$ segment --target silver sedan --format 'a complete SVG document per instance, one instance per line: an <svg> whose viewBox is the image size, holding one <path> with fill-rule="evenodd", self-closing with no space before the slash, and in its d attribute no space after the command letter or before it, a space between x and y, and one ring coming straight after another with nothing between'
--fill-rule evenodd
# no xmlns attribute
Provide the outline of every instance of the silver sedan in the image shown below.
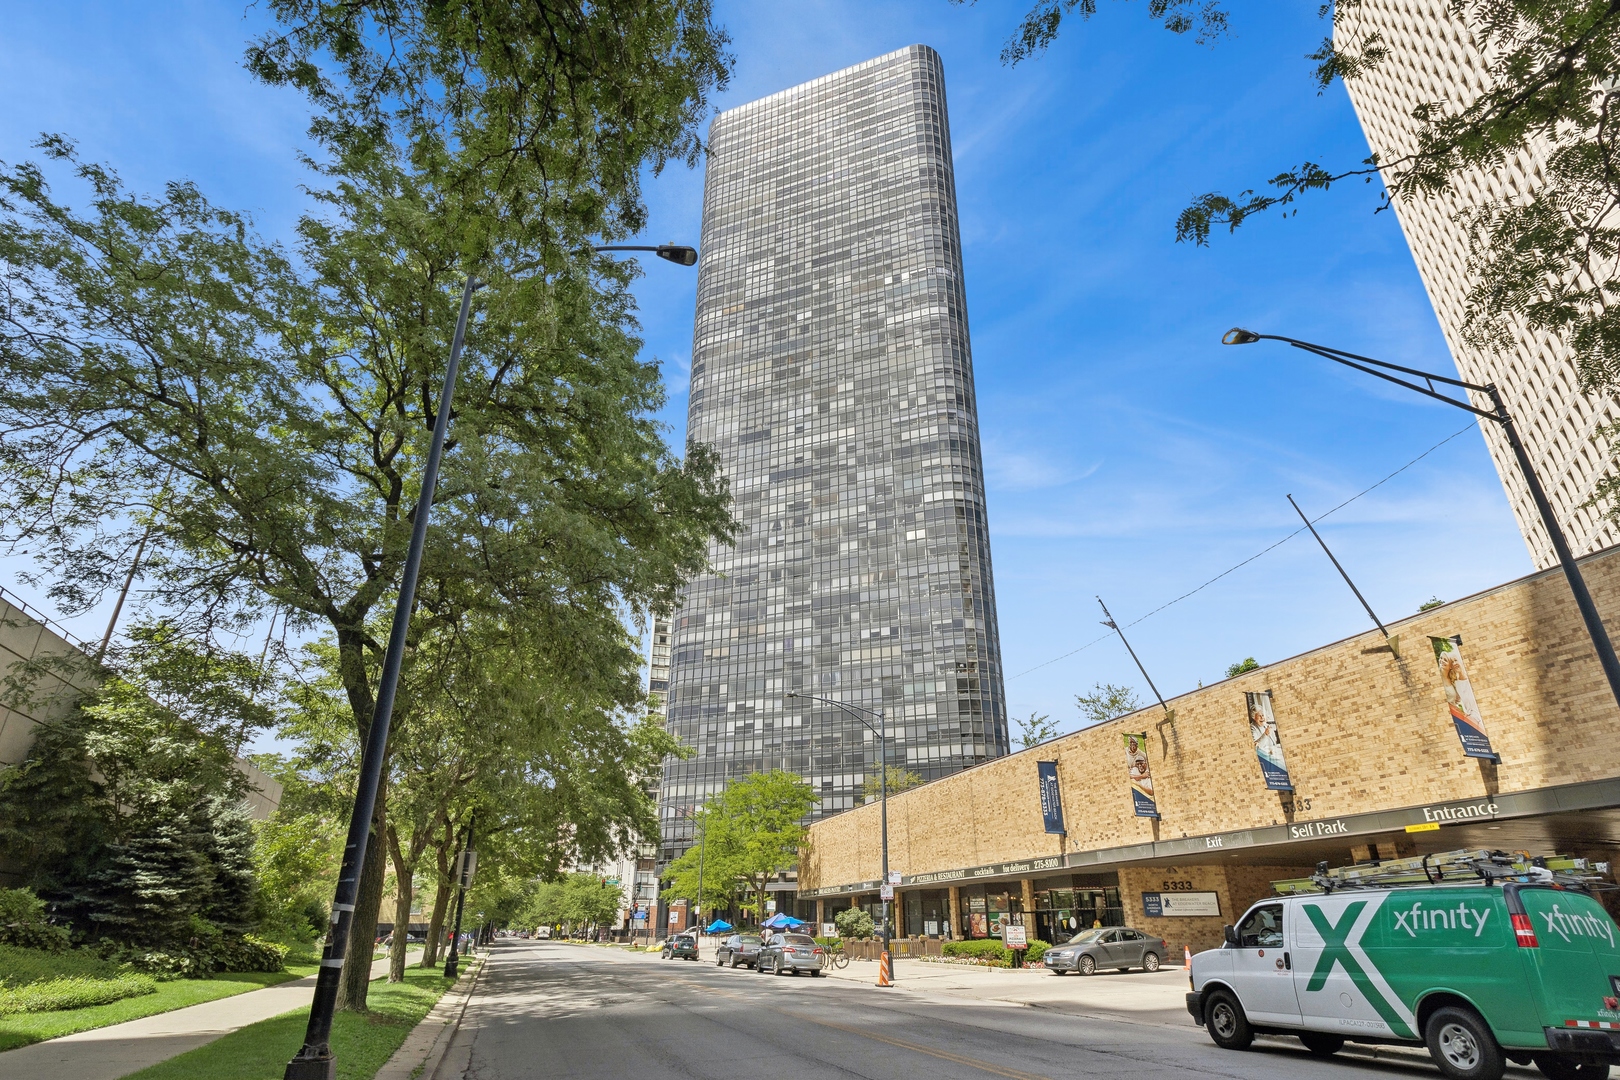
<svg viewBox="0 0 1620 1080"><path fill-rule="evenodd" d="M1047 951L1043 958L1044 965L1057 976L1073 971L1086 976L1101 968L1116 968L1123 972L1135 967L1150 972L1158 970L1167 948L1165 941L1133 929L1117 927L1105 927L1081 931L1066 942Z"/></svg>

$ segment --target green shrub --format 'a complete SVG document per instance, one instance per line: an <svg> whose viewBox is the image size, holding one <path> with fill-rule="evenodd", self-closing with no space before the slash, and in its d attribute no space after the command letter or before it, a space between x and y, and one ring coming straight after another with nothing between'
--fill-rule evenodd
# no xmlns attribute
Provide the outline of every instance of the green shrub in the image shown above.
<svg viewBox="0 0 1620 1080"><path fill-rule="evenodd" d="M947 957L1004 962L1008 960L1008 951L998 939L988 938L945 942L942 947L942 954Z"/></svg>
<svg viewBox="0 0 1620 1080"><path fill-rule="evenodd" d="M157 984L150 976L132 972L123 972L110 978L83 976L68 976L33 982L15 988L0 982L0 1016L21 1013L33 1013L82 1008L106 1004L126 998L157 992Z"/></svg>
<svg viewBox="0 0 1620 1080"><path fill-rule="evenodd" d="M71 941L68 930L51 924L44 905L33 892L27 889L0 889L0 944L51 952L64 951L70 947Z"/></svg>
<svg viewBox="0 0 1620 1080"><path fill-rule="evenodd" d="M122 965L99 957L94 950L76 949L64 951L46 951L0 945L0 981L11 988L67 976L111 978L126 971Z"/></svg>
<svg viewBox="0 0 1620 1080"><path fill-rule="evenodd" d="M859 908L849 908L837 913L834 921L841 937L857 939L871 939L875 930L875 924L871 914Z"/></svg>
<svg viewBox="0 0 1620 1080"><path fill-rule="evenodd" d="M285 962L289 949L286 945L267 941L250 934L238 939L227 939L216 948L218 970L226 972L279 972L285 970Z"/></svg>
<svg viewBox="0 0 1620 1080"><path fill-rule="evenodd" d="M1048 943L1038 939L1031 939L1028 943L1028 949L1025 956L1025 963L1033 963L1040 962L1046 953L1052 946Z"/></svg>
<svg viewBox="0 0 1620 1080"><path fill-rule="evenodd" d="M825 948L831 949L841 947L842 939L838 937L816 937L814 939L817 943Z"/></svg>

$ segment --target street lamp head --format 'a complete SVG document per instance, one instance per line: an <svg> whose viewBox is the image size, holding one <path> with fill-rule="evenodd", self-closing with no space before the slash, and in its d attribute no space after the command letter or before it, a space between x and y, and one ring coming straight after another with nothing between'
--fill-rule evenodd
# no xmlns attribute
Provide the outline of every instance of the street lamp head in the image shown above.
<svg viewBox="0 0 1620 1080"><path fill-rule="evenodd" d="M790 699L797 698L800 696L797 692L789 691L785 696Z"/></svg>
<svg viewBox="0 0 1620 1080"><path fill-rule="evenodd" d="M698 256L696 249L690 246L670 244L657 246L656 251L657 256L683 266L692 266L696 264Z"/></svg>
<svg viewBox="0 0 1620 1080"><path fill-rule="evenodd" d="M1254 343L1261 340L1261 336L1251 331L1240 328L1232 328L1223 335L1222 343L1226 345L1241 345Z"/></svg>

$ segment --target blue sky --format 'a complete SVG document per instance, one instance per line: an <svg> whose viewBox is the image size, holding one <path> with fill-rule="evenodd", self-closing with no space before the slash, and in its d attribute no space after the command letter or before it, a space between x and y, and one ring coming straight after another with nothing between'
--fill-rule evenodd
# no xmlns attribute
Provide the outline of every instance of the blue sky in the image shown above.
<svg viewBox="0 0 1620 1080"><path fill-rule="evenodd" d="M1098 636L1097 593L1126 624L1275 542L1297 527L1287 492L1313 515L1344 500L1465 426L1467 416L1279 346L1220 347L1220 333L1236 324L1450 373L1452 363L1393 213L1374 214L1376 192L1358 185L1304 202L1296 217L1259 220L1203 249L1173 243L1174 217L1196 193L1246 188L1298 161L1356 162L1367 149L1342 87L1315 95L1305 57L1325 31L1311 3L1241 4L1229 38L1207 48L1151 25L1141 3L1105 4L1091 24L1074 23L1045 56L1008 70L997 56L1028 0L957 6L944 0L720 3L716 15L732 34L736 76L716 105L728 108L916 41L938 49L946 69L1009 712L1078 723L1072 696L1102 680L1147 689L1116 640L1020 675ZM283 236L305 204L299 189L305 110L293 93L257 86L240 67L242 48L264 17L235 3L154 2L12 5L0 33L0 161L21 160L39 131L65 132L141 189L189 177L220 203L252 212L265 233ZM1431 596L1453 599L1528 572L1531 565L1478 432L1468 431L1322 524L1322 533L1385 621L1410 613ZM1251 655L1267 663L1368 628L1366 616L1307 534L1131 629L1132 642L1166 695L1219 679L1228 664ZM683 439L696 274L655 261L638 286L647 349L665 365L671 438ZM702 172L679 168L648 180L649 241L696 241L701 213ZM106 613L91 613L71 625L97 638ZM0 566L1 585L37 601Z"/></svg>

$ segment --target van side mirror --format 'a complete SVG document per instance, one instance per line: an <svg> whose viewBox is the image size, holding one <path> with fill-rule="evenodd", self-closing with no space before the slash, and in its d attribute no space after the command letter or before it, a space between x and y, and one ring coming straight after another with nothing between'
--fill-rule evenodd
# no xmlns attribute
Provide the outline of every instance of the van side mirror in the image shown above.
<svg viewBox="0 0 1620 1080"><path fill-rule="evenodd" d="M1239 945L1239 941L1234 925L1228 924L1223 927L1223 934L1226 947L1237 948Z"/></svg>

